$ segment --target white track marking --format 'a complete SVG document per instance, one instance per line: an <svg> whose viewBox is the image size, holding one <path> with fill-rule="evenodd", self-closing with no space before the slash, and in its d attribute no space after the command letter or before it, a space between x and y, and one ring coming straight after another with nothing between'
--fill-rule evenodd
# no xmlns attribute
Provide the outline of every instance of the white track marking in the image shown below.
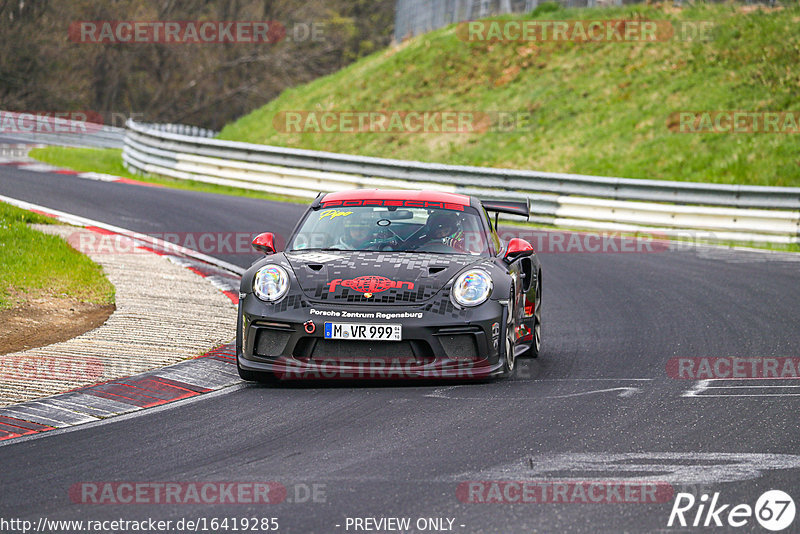
<svg viewBox="0 0 800 534"><path fill-rule="evenodd" d="M800 388L800 380L794 379L774 379L785 382L789 380L798 384L775 384L773 380L767 379L756 379L748 378L739 380L731 379L709 379L697 381L690 389L685 391L681 396L687 398L752 397L800 397L800 394L791 389L786 392L768 392L777 389ZM747 380L764 381L764 383L742 383ZM764 390L764 393L754 393L753 390ZM717 385L720 381L726 385Z"/></svg>
<svg viewBox="0 0 800 534"><path fill-rule="evenodd" d="M594 390L583 392L562 395L543 397L552 399L573 397L616 391L620 391L617 397L630 397L636 393L640 392L641 388L629 387L620 387L616 388Z"/></svg>
<svg viewBox="0 0 800 534"><path fill-rule="evenodd" d="M433 398L451 399L444 393L452 390L460 386L448 386L450 387L437 388L432 392L428 394L424 395L424 397Z"/></svg>
<svg viewBox="0 0 800 534"><path fill-rule="evenodd" d="M504 397L504 400L514 401L518 400L523 401L564 398L614 391L621 391L617 396L625 398L630 397L641 390L641 388L621 386L621 387L611 388L574 393L555 396L523 396L515 395L509 398ZM523 382L513 382L505 383L507 390L515 385L528 384L535 382L584 382L601 381L626 382L632 381L641 382L648 382L654 380L647 378L634 378L630 379L602 378L593 379L587 378L576 378L572 379L566 378L564 379L537 379L527 380ZM465 388L465 385L457 385L434 389L431 393L424 395L424 397L450 400L477 400L482 401L488 399L484 397L451 396L448 394L457 388ZM499 398L496 396L492 396L491 399Z"/></svg>
<svg viewBox="0 0 800 534"><path fill-rule="evenodd" d="M645 452L641 453L560 453L533 455L483 470L466 472L442 478L448 480L529 480L556 479L560 481L579 480L656 481L674 484L714 484L755 479L760 478L765 471L788 469L800 469L800 455L760 453Z"/></svg>

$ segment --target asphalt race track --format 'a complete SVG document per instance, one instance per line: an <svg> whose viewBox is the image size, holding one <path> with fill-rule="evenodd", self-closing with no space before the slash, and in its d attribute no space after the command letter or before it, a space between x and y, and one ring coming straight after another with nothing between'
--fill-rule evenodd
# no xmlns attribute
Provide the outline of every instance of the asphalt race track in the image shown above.
<svg viewBox="0 0 800 534"><path fill-rule="evenodd" d="M700 248L652 253L542 253L544 289L543 355L538 360L523 360L513 380L476 384L316 384L268 387L244 385L158 409L0 446L0 518L95 520L119 519L278 518L280 532L356 532L354 518L408 517L413 525L420 518L445 518L440 528L460 532L695 532L707 527L667 528L674 497L659 503L466 503L458 484L472 481L511 480L621 481L636 476L670 485L673 492L718 495L719 504L754 504L765 490L778 489L800 498L800 430L797 423L800 391L795 380L734 380L724 383L673 379L667 374L667 361L674 357L797 357L800 344L800 261L789 255ZM82 179L0 166L0 194L141 232L274 232L287 235L304 207L297 205ZM70 497L70 489L82 482L140 482L275 481L287 488L287 499L278 504L88 504ZM742 529L726 526L715 531L765 532L752 517ZM257 255L222 255L224 260L246 267ZM685 516L693 522L697 506Z"/></svg>

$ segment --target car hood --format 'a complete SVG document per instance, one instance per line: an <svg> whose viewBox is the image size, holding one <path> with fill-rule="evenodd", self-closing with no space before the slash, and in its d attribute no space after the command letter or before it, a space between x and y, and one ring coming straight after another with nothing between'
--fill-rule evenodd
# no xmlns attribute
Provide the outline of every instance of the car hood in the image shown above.
<svg viewBox="0 0 800 534"><path fill-rule="evenodd" d="M462 269L470 265L480 263L488 259L483 257L464 254L448 254L342 251L297 251L284 253L304 294L312 300L321 301L384 305L419 304L431 299Z"/></svg>

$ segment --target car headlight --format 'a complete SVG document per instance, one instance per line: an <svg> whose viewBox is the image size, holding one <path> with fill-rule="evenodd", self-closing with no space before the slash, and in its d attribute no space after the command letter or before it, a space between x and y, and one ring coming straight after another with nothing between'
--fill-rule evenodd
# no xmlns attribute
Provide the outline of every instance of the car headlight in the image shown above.
<svg viewBox="0 0 800 534"><path fill-rule="evenodd" d="M467 307L476 306L483 303L488 298L492 291L493 284L492 279L488 272L481 269L471 269L463 273L458 277L453 285L452 294L454 301L459 305Z"/></svg>
<svg viewBox="0 0 800 534"><path fill-rule="evenodd" d="M283 267L276 265L266 265L257 271L254 278L253 287L254 292L257 297L262 300L272 302L279 300L288 292L289 286L289 275Z"/></svg>

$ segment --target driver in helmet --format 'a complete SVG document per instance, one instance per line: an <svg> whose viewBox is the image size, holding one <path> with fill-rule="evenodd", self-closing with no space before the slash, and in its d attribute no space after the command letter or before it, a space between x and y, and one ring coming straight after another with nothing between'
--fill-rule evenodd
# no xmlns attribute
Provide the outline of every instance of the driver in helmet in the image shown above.
<svg viewBox="0 0 800 534"><path fill-rule="evenodd" d="M459 225L458 215L446 210L437 210L430 214L425 224L426 229L423 237L426 243L441 243L452 248L459 250L464 250L464 234Z"/></svg>
<svg viewBox="0 0 800 534"><path fill-rule="evenodd" d="M375 239L375 222L368 211L357 210L353 214L346 217L344 221L343 235L338 240L335 245L346 250L357 250L367 245Z"/></svg>

